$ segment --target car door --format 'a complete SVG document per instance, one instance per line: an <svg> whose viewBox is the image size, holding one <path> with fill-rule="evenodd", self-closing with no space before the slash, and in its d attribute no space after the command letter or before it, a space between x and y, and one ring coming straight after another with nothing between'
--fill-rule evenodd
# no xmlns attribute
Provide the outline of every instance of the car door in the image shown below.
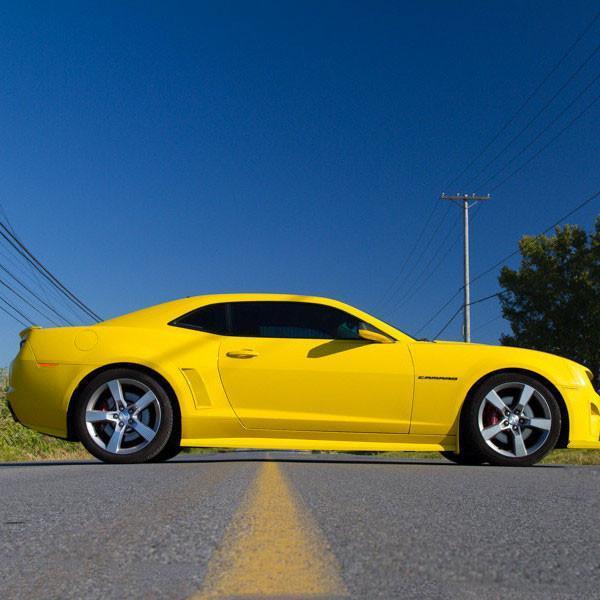
<svg viewBox="0 0 600 600"><path fill-rule="evenodd" d="M246 427L256 429L278 429L296 431L408 433L413 393L413 366L407 346L403 342L377 343L358 338L358 318L337 308L314 303L279 301L249 301L230 303L230 336L222 338L219 351L218 368L227 397L238 417Z"/></svg>

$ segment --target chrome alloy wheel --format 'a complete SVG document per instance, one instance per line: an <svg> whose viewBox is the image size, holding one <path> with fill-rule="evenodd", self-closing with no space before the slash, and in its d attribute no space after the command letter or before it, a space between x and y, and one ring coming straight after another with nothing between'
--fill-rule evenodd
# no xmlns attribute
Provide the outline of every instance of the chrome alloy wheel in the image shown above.
<svg viewBox="0 0 600 600"><path fill-rule="evenodd" d="M498 385L487 393L480 405L478 413L478 424L481 435L488 446L501 455L513 458L521 458L532 454L541 448L548 439L552 428L552 415L548 401L538 390L531 386L520 382L510 382Z"/></svg>
<svg viewBox="0 0 600 600"><path fill-rule="evenodd" d="M109 381L98 387L89 399L85 408L85 424L91 438L101 449L114 454L130 454L145 448L155 438L161 423L161 411L159 402L153 391L147 386L139 381L124 378Z"/></svg>

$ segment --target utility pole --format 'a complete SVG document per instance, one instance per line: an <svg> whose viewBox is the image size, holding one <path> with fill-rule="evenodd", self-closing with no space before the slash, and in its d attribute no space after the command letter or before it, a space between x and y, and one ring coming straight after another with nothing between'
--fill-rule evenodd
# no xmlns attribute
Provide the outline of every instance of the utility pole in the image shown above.
<svg viewBox="0 0 600 600"><path fill-rule="evenodd" d="M464 315L463 334L465 342L471 342L470 280L470 261L469 238L469 209L480 201L490 200L492 198L489 194L485 196L478 196L475 194L465 194L447 195L443 192L440 199L452 201L462 204L463 214L464 236L464 304L463 309Z"/></svg>

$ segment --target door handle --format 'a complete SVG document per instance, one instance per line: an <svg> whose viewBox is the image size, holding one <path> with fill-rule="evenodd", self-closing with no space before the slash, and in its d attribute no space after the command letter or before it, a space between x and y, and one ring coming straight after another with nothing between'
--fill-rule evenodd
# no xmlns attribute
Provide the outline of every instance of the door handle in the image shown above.
<svg viewBox="0 0 600 600"><path fill-rule="evenodd" d="M256 351L249 349L241 349L243 350L229 351L226 354L227 356L232 358L245 359L253 358L258 356L258 353Z"/></svg>

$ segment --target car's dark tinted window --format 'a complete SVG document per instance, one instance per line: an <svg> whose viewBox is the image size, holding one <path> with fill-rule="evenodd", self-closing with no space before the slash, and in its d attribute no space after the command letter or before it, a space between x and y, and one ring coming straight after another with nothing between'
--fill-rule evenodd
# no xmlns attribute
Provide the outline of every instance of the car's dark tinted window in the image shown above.
<svg viewBox="0 0 600 600"><path fill-rule="evenodd" d="M227 303L222 303L205 306L176 319L171 324L176 326L193 329L209 333L223 335L227 335Z"/></svg>
<svg viewBox="0 0 600 600"><path fill-rule="evenodd" d="M267 301L268 302L235 302L230 304L231 310L231 335L249 337L295 338L312 339L360 339L358 335L358 327L360 320L336 308L311 303Z"/></svg>

